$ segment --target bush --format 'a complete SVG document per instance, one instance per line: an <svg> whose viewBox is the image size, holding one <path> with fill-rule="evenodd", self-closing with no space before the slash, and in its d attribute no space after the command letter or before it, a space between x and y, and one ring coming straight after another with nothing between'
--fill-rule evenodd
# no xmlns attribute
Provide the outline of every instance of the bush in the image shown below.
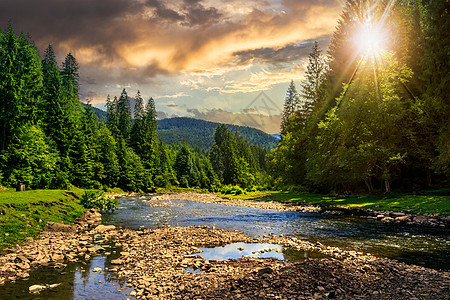
<svg viewBox="0 0 450 300"><path fill-rule="evenodd" d="M99 191L98 192L90 191L85 191L81 198L81 204L86 208L90 209L92 208L105 211L114 211L117 207L117 200L113 198L108 198L104 196L103 192Z"/></svg>
<svg viewBox="0 0 450 300"><path fill-rule="evenodd" d="M223 194L228 194L237 195L246 194L246 190L245 192L241 187L237 186L225 185L227 186L223 186L220 191Z"/></svg>

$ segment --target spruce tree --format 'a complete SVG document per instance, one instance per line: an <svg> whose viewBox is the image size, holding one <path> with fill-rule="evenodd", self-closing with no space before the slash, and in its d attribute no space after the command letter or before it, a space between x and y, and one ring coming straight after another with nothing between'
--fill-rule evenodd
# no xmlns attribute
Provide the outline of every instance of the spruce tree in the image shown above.
<svg viewBox="0 0 450 300"><path fill-rule="evenodd" d="M130 102L127 93L125 89L124 88L117 103L118 126L118 129L121 135L124 139L127 143L128 142L130 137L131 123L131 111Z"/></svg>
<svg viewBox="0 0 450 300"><path fill-rule="evenodd" d="M295 113L298 108L299 102L299 96L296 90L295 84L294 83L292 79L291 82L286 93L285 101L284 106L280 130L282 135L285 135L288 128L289 122L289 118Z"/></svg>
<svg viewBox="0 0 450 300"><path fill-rule="evenodd" d="M318 45L318 41L315 41L313 46L312 51L309 56L309 62L307 66L307 70L305 73L305 79L301 86L301 91L302 103L300 109L301 116L306 120L309 116L310 117L317 103L323 100L325 96L325 88L327 71L327 64L326 60L322 55Z"/></svg>

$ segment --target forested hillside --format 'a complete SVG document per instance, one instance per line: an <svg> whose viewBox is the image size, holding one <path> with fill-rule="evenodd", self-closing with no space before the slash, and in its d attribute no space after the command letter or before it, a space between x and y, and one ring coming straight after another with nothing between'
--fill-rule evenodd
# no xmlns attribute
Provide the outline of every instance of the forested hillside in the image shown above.
<svg viewBox="0 0 450 300"><path fill-rule="evenodd" d="M315 43L309 57L306 75L298 91L293 81L286 94L282 128L282 138L276 150L271 153L271 173L280 186L288 184L301 186L306 190L332 191L349 193L362 192L376 193L396 191L408 191L449 185L450 165L450 69L448 1L426 1L373 2L369 10L366 2L352 1L347 2L331 41L328 56Z"/></svg>
<svg viewBox="0 0 450 300"><path fill-rule="evenodd" d="M205 149L210 149L214 142L214 137L215 129L221 124L213 122L190 118L182 117L165 119L158 121L158 137L164 142L170 144L177 143L185 141L189 144L195 146ZM227 129L233 132L237 132L251 144L256 144L264 148L272 149L276 147L278 140L270 135L256 129L248 127L228 124L225 125Z"/></svg>
<svg viewBox="0 0 450 300"><path fill-rule="evenodd" d="M213 149L193 147L180 140L173 145L167 145L157 138L157 114L153 98L144 101L138 90L131 108L131 99L124 88L120 96L106 97L106 113L79 102L79 84L78 63L73 55L69 53L62 64L58 65L53 47L48 46L42 59L33 42L23 34L16 35L11 25L6 32L0 32L0 184L11 187L20 183L29 188L69 188L73 186L85 188L98 188L119 187L127 191L153 191L157 187L166 187L171 185L194 186L215 191L223 184L237 184L246 188L266 182L265 169L265 160L267 149L253 145L236 133L232 134L225 128L216 129L217 124L210 124L213 138L226 142ZM222 170L217 168L218 163L236 173L232 177L222 176ZM237 149L227 149L224 144Z"/></svg>

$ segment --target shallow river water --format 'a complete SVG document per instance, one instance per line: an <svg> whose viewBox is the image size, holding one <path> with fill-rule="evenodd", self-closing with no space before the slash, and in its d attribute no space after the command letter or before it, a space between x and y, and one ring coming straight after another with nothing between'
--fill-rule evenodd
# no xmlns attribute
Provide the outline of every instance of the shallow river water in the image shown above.
<svg viewBox="0 0 450 300"><path fill-rule="evenodd" d="M327 245L344 247L370 253L379 256L393 258L408 263L426 266L432 268L450 270L450 234L448 229L436 228L427 228L416 226L386 224L372 220L361 219L357 217L335 216L327 214L287 212L247 207L228 206L220 204L198 202L183 200L162 201L167 205L153 207L136 197L120 199L118 210L103 217L105 224L112 224L136 229L143 228L155 228L163 225L184 226L199 225L214 226L230 230L238 230L252 237L273 233L277 235L281 234L294 236L311 241L317 241Z"/></svg>
<svg viewBox="0 0 450 300"><path fill-rule="evenodd" d="M328 245L366 252L377 256L393 258L407 263L421 265L437 269L450 270L450 235L448 229L386 224L379 222L357 218L316 213L297 213L246 207L226 206L221 204L205 203L181 200L163 201L161 206L155 207L149 205L137 197L120 198L118 208L114 213L103 215L103 223L135 229L146 228L156 228L163 225L182 226L203 225L241 231L252 237L270 234L294 236L303 239ZM127 299L133 290L126 287L126 280L117 278L113 271L109 273L110 261L118 256L119 249L111 248L111 254L102 254L82 263L69 263L63 268L43 267L32 272L29 278L0 286L0 299ZM261 257L274 257L290 261L300 261L307 258L323 258L319 253L309 253L287 249L277 245L236 243L212 249L202 248L200 255L209 260L237 258L247 255ZM62 283L59 287L33 295L28 293L29 285ZM100 268L103 272L93 272L93 268ZM186 269L190 272L197 272L197 270Z"/></svg>

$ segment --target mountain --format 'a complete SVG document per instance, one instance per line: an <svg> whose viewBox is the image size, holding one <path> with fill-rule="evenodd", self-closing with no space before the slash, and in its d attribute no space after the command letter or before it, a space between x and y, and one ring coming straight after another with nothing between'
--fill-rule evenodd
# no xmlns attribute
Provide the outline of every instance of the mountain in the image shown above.
<svg viewBox="0 0 450 300"><path fill-rule="evenodd" d="M184 141L193 146L197 146L201 148L208 149L213 146L215 130L220 123L213 122L190 118L184 117L177 117L162 120L158 120L158 135L161 140L168 144L181 143ZM230 131L237 132L242 136L248 140L250 144L256 143L257 145L271 149L275 148L279 140L260 130L248 127L235 125L225 124Z"/></svg>

